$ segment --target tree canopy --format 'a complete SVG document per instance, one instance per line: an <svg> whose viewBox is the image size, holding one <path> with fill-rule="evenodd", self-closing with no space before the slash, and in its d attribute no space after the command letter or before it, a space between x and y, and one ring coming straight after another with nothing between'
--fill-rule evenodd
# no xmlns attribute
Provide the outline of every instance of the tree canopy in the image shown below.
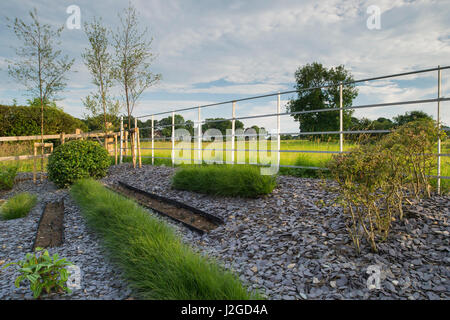
<svg viewBox="0 0 450 320"><path fill-rule="evenodd" d="M202 132L204 132L209 129L213 128L217 129L221 131L222 135L226 136L226 129L232 129L232 121L230 120L225 120L225 118L209 118L205 119L206 123L202 125ZM235 120L235 129L242 129L244 128L244 124L240 121L239 120ZM207 122L209 121L215 121L213 122ZM217 121L219 120L224 120L222 121Z"/></svg>
<svg viewBox="0 0 450 320"><path fill-rule="evenodd" d="M298 91L296 99L289 101L287 108L287 112L297 112L331 108L339 108L340 103L339 84L343 81L343 108L351 106L358 93L354 84L345 84L354 80L349 71L345 69L343 65L335 67L327 68L320 63L314 62L315 63L305 65L298 68L295 74L296 83L295 87ZM299 127L302 132L331 131L339 130L339 111L329 111L327 112L316 112L297 114L292 115L296 121L299 121ZM351 117L354 110L344 110L344 129L351 125ZM316 89L304 90L307 88L314 88ZM328 86L325 88L319 88L323 86Z"/></svg>

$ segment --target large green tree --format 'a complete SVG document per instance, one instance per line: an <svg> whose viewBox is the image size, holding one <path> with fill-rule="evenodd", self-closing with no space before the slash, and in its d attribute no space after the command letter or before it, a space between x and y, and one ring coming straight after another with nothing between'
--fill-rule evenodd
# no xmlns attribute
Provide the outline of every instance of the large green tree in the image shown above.
<svg viewBox="0 0 450 320"><path fill-rule="evenodd" d="M225 118L208 118L206 119L205 120L205 124L202 125L202 132L204 132L209 129L213 128L217 129L221 131L222 135L226 136L226 130L228 129L232 129L232 121L230 120L225 120ZM239 120L235 120L235 129L242 129L244 128L244 124L240 121Z"/></svg>
<svg viewBox="0 0 450 320"><path fill-rule="evenodd" d="M416 111L407 112L403 115L399 115L393 118L394 122L396 126L401 126L409 122L418 120L423 119L433 120L432 119L432 117L426 113L425 112L416 110Z"/></svg>
<svg viewBox="0 0 450 320"><path fill-rule="evenodd" d="M353 81L352 74L341 65L336 67L326 68L320 63L315 62L299 67L295 73L296 84L295 89L299 90L296 99L291 100L287 105L287 111L292 112L309 111L318 109L339 108L340 104L339 84L343 81L343 108L351 106L358 93L354 84L344 84ZM334 131L339 130L339 111L329 111L327 112L316 112L297 114L292 115L294 119L300 123L299 125L301 132ZM344 110L343 114L344 130L350 127L352 122L351 117L354 110ZM330 87L305 90L303 89L309 88L321 87L323 86L328 86Z"/></svg>
<svg viewBox="0 0 450 320"><path fill-rule="evenodd" d="M154 126L161 132L162 136L167 137L171 137L172 133L172 116L168 116L168 117L162 119L158 121L155 121ZM184 117L178 114L174 114L174 118L175 125L174 123L175 130L178 129L182 128L188 130L191 136L195 135L194 134L194 122L190 120L185 121Z"/></svg>

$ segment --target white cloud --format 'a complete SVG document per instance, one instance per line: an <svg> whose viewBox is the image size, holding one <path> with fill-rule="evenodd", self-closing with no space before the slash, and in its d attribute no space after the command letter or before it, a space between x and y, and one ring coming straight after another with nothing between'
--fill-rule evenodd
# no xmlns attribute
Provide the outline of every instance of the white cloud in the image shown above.
<svg viewBox="0 0 450 320"><path fill-rule="evenodd" d="M369 0L289 1L263 1L259 0L208 2L190 0L142 1L132 1L137 7L143 21L154 37L154 49L159 55L154 64L154 72L162 72L163 82L149 91L154 100L142 100L137 110L148 112L166 111L181 106L193 106L216 100L201 98L202 94L216 94L219 100L225 95L255 95L291 89L285 85L294 81L293 75L298 66L317 60L327 66L343 64L352 71L355 78L363 78L447 64L450 53L450 20L450 6L448 1ZM81 98L91 91L90 77L81 61L80 54L87 41L82 31L66 30L63 35L62 48L78 60L73 69L79 71L70 75L68 90L62 94L67 98L62 101L66 111L82 116ZM411 81L411 87L404 88L392 81L379 81L360 86L360 92L364 99L373 102L384 102L414 99L434 94L434 88L423 87ZM19 16L27 20L26 12L35 6L45 21L59 25L63 24L68 16L65 12L66 3L50 0L30 1L1 2L0 10L9 17ZM96 2L79 0L77 4L81 7L83 22L94 15L102 16L105 22L115 27L117 23L117 13L128 4L125 0ZM22 97L22 86L11 83L2 60L0 80L2 99L7 100L14 96ZM373 4L381 6L381 30L368 30L366 26L367 7ZM17 42L10 31L1 26L0 40L16 46ZM228 81L234 85L199 88L195 84L215 81L220 79ZM448 95L448 72L444 72L443 94ZM383 115L385 111L373 109L364 113L374 117ZM13 51L5 47L0 55L7 57L13 55ZM187 95L186 100L180 100L176 94ZM173 93L174 99L166 98ZM268 103L267 108L271 109L273 105Z"/></svg>

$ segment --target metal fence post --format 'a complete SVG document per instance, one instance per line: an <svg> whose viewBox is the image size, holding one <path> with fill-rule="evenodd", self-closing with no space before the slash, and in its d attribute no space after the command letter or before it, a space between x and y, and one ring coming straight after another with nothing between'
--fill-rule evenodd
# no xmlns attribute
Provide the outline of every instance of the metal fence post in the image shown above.
<svg viewBox="0 0 450 320"><path fill-rule="evenodd" d="M236 108L236 102L233 101L232 106L232 132L231 137L232 135L231 147L232 151L231 152L231 161L233 165L235 161L235 126Z"/></svg>
<svg viewBox="0 0 450 320"><path fill-rule="evenodd" d="M280 164L280 160L281 154L280 156L281 142L281 138L280 134L281 130L280 120L281 106L281 97L280 92L278 92L277 99L277 165L279 168Z"/></svg>
<svg viewBox="0 0 450 320"><path fill-rule="evenodd" d="M438 194L440 194L440 190L441 180L440 175L441 177L441 141L440 136L438 136L437 147L437 154L438 152L437 161L437 190ZM438 99L442 98L441 97L441 70L439 65L438 67ZM440 100L438 100L437 105L437 128L440 129Z"/></svg>
<svg viewBox="0 0 450 320"><path fill-rule="evenodd" d="M119 152L120 156L120 164L122 164L123 160L123 117L121 117L120 120L120 148Z"/></svg>
<svg viewBox="0 0 450 320"><path fill-rule="evenodd" d="M175 162L175 114L176 113L172 112L172 149L171 153L172 161L172 166L174 166Z"/></svg>
<svg viewBox="0 0 450 320"><path fill-rule="evenodd" d="M202 108L198 107L198 129L197 136L198 134L197 141L197 160L198 164L201 164L202 162L202 132L201 113L201 109Z"/></svg>
<svg viewBox="0 0 450 320"><path fill-rule="evenodd" d="M340 131L339 137L340 136L339 146L339 150L342 154L343 150L343 88L342 81L339 86L339 90L340 100L339 105L340 103L339 117L340 127L339 131Z"/></svg>
<svg viewBox="0 0 450 320"><path fill-rule="evenodd" d="M137 121L138 121L136 117L135 116L134 131L134 150L135 168L138 161L138 138L139 140L138 133L138 128Z"/></svg>
<svg viewBox="0 0 450 320"><path fill-rule="evenodd" d="M151 122L151 140L152 156L152 165L154 165L154 115L152 115Z"/></svg>

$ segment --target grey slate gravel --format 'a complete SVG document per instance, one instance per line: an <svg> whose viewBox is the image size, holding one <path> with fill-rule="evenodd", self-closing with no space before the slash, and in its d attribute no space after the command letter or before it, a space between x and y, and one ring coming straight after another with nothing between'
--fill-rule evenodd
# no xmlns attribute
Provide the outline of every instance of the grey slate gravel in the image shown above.
<svg viewBox="0 0 450 320"><path fill-rule="evenodd" d="M331 199L332 195L322 190L315 179L281 176L277 178L278 186L272 194L255 199L217 197L171 189L170 180L176 168L145 166L141 169L134 169L128 164L111 167L109 175L102 180L107 183L114 183L120 180L147 191L174 199L222 217L226 220L226 224L205 235L201 236L181 226L176 228L186 242L201 252L215 257L227 267L233 269L248 286L265 290L269 299L450 299L450 257L449 234L450 196L436 196L417 204L414 209L419 213L394 224L389 240L380 244L378 253L372 253L367 245L363 245L361 255L357 255L347 233L340 209L335 207L317 207L317 201ZM381 290L368 290L366 283L369 276L366 272L369 265L379 265L382 271ZM312 282L314 278L319 279L317 283ZM292 263L296 266L288 268Z"/></svg>
<svg viewBox="0 0 450 320"><path fill-rule="evenodd" d="M81 268L81 289L68 294L55 294L41 297L45 299L125 299L130 297L131 292L119 271L110 264L106 258L96 235L86 227L79 210L69 195L67 190L58 190L53 183L46 181L34 185L31 180L18 182L11 191L1 193L0 198L6 199L18 192L27 191L38 195L38 203L32 210L28 216L20 219L5 221L0 220L0 259L3 265L9 262L23 259L26 253L31 251L40 216L46 202L57 201L63 198L65 203L64 234L64 242L62 246L48 249L50 254L57 253ZM17 266L13 266L0 271L0 300L15 299L32 299L31 291L24 284L19 288L14 287L14 280L19 274ZM19 173L20 178L28 177L29 173Z"/></svg>
<svg viewBox="0 0 450 320"><path fill-rule="evenodd" d="M435 196L416 205L415 209L418 213L395 224L388 242L380 244L380 253L371 253L367 246L363 246L361 255L357 255L347 234L340 210L333 207L317 207L315 201L328 199L333 196L320 189L317 180L284 176L277 177L278 186L271 195L255 199L247 199L216 197L171 189L170 180L175 168L145 166L141 169L132 169L128 163L111 167L108 175L102 182L114 183L120 180L142 189L177 200L224 218L226 223L208 234L201 236L167 219L161 218L172 224L185 242L201 253L216 257L224 266L235 271L247 286L264 290L270 299L450 299L449 214L450 196ZM40 201L27 218L9 221L0 221L0 260L21 260L31 247L40 215L45 202L65 198L65 241L63 247L50 249L50 253L57 252L82 268L82 290L69 295L46 297L50 299L126 299L133 295L118 271L106 258L97 236L86 227L78 207L72 201L66 190L57 190L52 183L46 181L41 185L34 186L31 180L17 183L12 192L0 193L0 198L4 199L19 191L37 192ZM31 297L26 288L15 289L11 280L19 274L10 268L0 272L0 299L27 299ZM366 270L369 265L378 265L382 267L381 290L370 290L366 288L367 275Z"/></svg>

